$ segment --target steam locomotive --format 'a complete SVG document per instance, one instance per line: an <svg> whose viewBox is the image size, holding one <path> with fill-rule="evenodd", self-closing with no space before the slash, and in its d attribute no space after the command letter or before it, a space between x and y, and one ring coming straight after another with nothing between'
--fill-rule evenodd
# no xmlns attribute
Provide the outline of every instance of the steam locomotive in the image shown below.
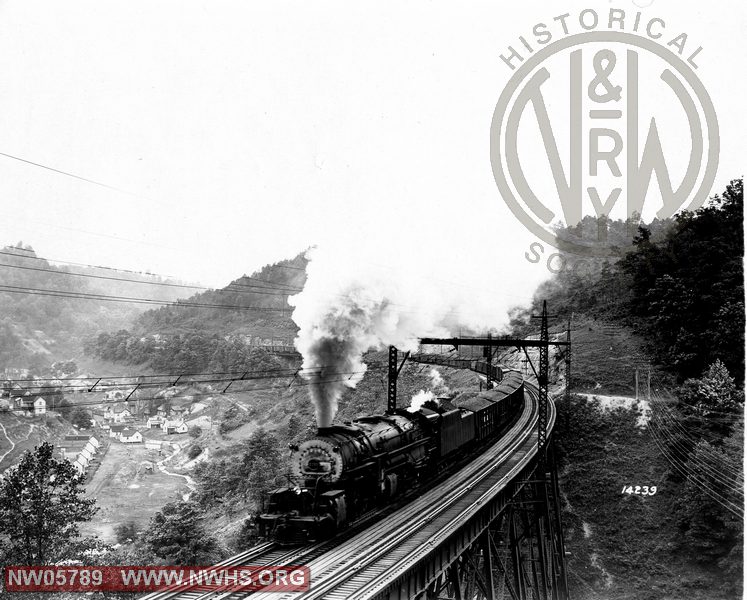
<svg viewBox="0 0 747 600"><path fill-rule="evenodd" d="M262 537L284 544L299 544L331 537L370 510L383 506L473 453L479 446L497 438L501 431L516 419L524 403L524 383L519 373L490 371L494 379L501 379L492 390L481 392L465 392L450 400L429 401L416 411L399 410L381 415L364 416L348 424L320 428L315 436L291 448L291 478L297 485L274 490L270 495L267 511L259 515L257 520ZM490 364L472 363L473 370L485 373Z"/></svg>

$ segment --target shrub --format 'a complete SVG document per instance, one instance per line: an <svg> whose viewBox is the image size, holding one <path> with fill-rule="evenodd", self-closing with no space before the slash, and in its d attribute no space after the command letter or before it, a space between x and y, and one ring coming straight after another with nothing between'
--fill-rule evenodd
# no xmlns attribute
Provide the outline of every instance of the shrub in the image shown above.
<svg viewBox="0 0 747 600"><path fill-rule="evenodd" d="M117 542L121 544L134 541L136 540L137 535L136 524L132 521L127 521L129 522L121 523L116 526L114 530Z"/></svg>

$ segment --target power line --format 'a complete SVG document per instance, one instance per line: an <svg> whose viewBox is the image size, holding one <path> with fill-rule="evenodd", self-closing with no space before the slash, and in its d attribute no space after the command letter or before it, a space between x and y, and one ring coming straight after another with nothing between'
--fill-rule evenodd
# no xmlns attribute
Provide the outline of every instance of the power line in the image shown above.
<svg viewBox="0 0 747 600"><path fill-rule="evenodd" d="M230 284L226 288L218 289L209 288L201 286L163 282L147 281L113 277L100 275L70 272L44 268L0 263L0 267L52 273L52 274L122 282L140 284L154 285L167 287L193 289L219 293L247 293L249 294L287 296L291 295L296 292L290 290L284 291L266 291L271 288L264 288L260 287L256 290L242 289L231 289L234 285L238 287L239 284ZM241 287L251 287L244 285Z"/></svg>
<svg viewBox="0 0 747 600"><path fill-rule="evenodd" d="M692 451L684 442L675 437L672 433L668 433L661 417L652 410L652 415L656 422L660 434L668 443L671 449L678 452L685 460L688 464L701 469L702 473L717 482L731 489L733 481L723 473L730 474L734 480L739 480L739 473L726 464L721 465L720 469L697 458ZM734 491L739 494L738 490L734 487Z"/></svg>
<svg viewBox="0 0 747 600"><path fill-rule="evenodd" d="M731 502L709 486L707 482L702 481L691 472L687 468L683 463L675 458L668 452L665 449L657 435L654 427L648 427L656 444L661 452L667 459L686 479L690 479L701 485L703 490L724 508L732 513L739 519L743 519L743 511L736 505Z"/></svg>
<svg viewBox="0 0 747 600"><path fill-rule="evenodd" d="M150 273L143 273L131 270L112 267L67 261L62 259L46 258L35 256L25 256L4 250L0 250L0 255L5 255L23 259L41 261L47 264L54 263L70 266L104 270L127 273L144 276L157 277L164 279L176 279L173 276ZM274 289L278 287L284 287L295 292L301 291L301 288L280 282L275 282L244 275L238 279L245 279L270 284L270 287L248 284L234 283L228 284L237 287L256 287L262 289ZM204 286L185 284L164 283L158 282L147 282L157 285L179 286L194 289L208 290L213 289ZM10 247L16 250L27 252L32 252L21 248ZM147 283L135 280L136 283ZM123 281L131 281L124 279L119 279ZM76 273L69 273L71 274L80 275Z"/></svg>
<svg viewBox="0 0 747 600"><path fill-rule="evenodd" d="M655 423L659 438L665 440L670 451L682 458L681 464L691 472L698 474L705 478L728 489L738 496L742 495L741 487L734 485L738 479L738 475L732 471L732 477L728 478L713 466L698 460L693 456L668 434L665 427L658 418ZM726 470L727 465L723 465L724 469Z"/></svg>
<svg viewBox="0 0 747 600"><path fill-rule="evenodd" d="M104 183L65 171L64 171L51 167L26 159L6 153L0 152L0 156L4 156L11 159L40 168L66 176L115 191L121 193L133 196L137 196L137 195Z"/></svg>
<svg viewBox="0 0 747 600"><path fill-rule="evenodd" d="M80 299L117 302L186 308L209 308L220 309L277 312L291 312L293 307L265 307L217 304L163 300L99 294L84 292L70 292L59 290L52 290L28 287L13 286L0 284L0 292Z"/></svg>

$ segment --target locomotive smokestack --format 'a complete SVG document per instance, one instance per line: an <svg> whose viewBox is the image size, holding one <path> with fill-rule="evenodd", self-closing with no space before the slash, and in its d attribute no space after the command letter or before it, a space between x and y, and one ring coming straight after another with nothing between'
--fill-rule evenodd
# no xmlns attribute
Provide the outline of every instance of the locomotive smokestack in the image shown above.
<svg viewBox="0 0 747 600"><path fill-rule="evenodd" d="M322 429L331 426L336 413L338 402L346 388L355 388L367 369L362 359L364 353L371 350L382 350L391 344L403 352L417 350L419 338L425 336L446 336L457 324L474 327L497 326L508 319L492 295L466 294L461 286L434 286L434 279L428 278L417 260L416 273L407 273L411 263L399 260L396 270L382 269L362 260L354 247L347 251L339 251L315 249L308 252L307 280L302 292L288 300L294 308L293 319L299 328L294 344L303 357L301 376L310 383L310 395L315 408L318 427ZM490 301L476 302L474 298L486 298ZM469 315L469 320L464 321L460 314ZM439 265L439 269L430 274L441 272L443 265Z"/></svg>

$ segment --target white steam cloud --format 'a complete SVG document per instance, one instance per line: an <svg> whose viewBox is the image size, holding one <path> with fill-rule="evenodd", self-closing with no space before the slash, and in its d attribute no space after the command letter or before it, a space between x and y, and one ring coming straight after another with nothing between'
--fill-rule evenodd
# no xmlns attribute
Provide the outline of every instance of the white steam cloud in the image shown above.
<svg viewBox="0 0 747 600"><path fill-rule="evenodd" d="M431 391L420 390L417 394L414 395L411 401L410 406L406 409L410 412L415 412L421 408L426 401L433 400L436 398L435 394Z"/></svg>
<svg viewBox="0 0 747 600"><path fill-rule="evenodd" d="M373 264L348 252L336 252L314 249L308 252L308 279L303 291L289 300L294 307L293 318L300 329L294 344L303 357L304 377L312 383L309 387L319 427L330 427L335 416L339 399L346 388L354 388L367 370L361 358L365 352L393 345L402 351L416 351L420 336L445 336L459 334L461 327L471 327L481 331L498 331L508 323L508 308L521 303L515 297L500 297L475 285L465 286L439 278L452 279L436 267L429 272L426 265L393 259L390 263L395 267L380 266L381 256L376 256L377 264ZM444 384L439 372L434 369L430 372L436 390Z"/></svg>
<svg viewBox="0 0 747 600"><path fill-rule="evenodd" d="M440 393L445 393L449 391L449 389L439 371L435 368L431 368L429 372L429 376L431 380L431 387Z"/></svg>

